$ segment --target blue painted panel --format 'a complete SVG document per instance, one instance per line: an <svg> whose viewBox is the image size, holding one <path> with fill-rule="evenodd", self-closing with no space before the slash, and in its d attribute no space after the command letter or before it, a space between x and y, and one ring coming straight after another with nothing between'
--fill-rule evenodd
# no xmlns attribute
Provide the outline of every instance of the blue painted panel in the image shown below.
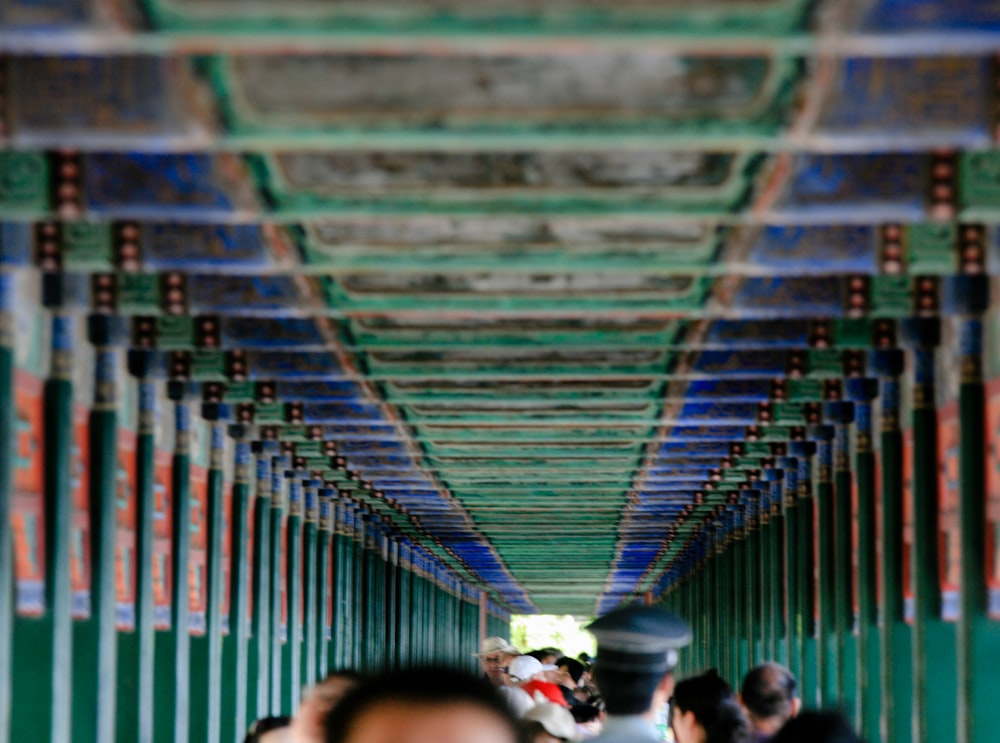
<svg viewBox="0 0 1000 743"><path fill-rule="evenodd" d="M784 278L774 277L751 277L743 280L734 300L734 307L750 315L760 315L790 317L814 316L829 317L838 317L843 314L841 281L830 277L815 278L795 277Z"/></svg>
<svg viewBox="0 0 1000 743"><path fill-rule="evenodd" d="M757 405L752 403L728 402L714 401L710 402L687 402L678 417L681 421L690 422L709 419L719 424L741 423L750 425L756 423L758 409Z"/></svg>
<svg viewBox="0 0 1000 743"><path fill-rule="evenodd" d="M84 0L0 0L0 28L24 30L55 30L84 24L88 19L88 2Z"/></svg>
<svg viewBox="0 0 1000 743"><path fill-rule="evenodd" d="M288 379L305 379L328 380L332 378L344 378L344 374L333 354L317 352L294 353L274 352L249 352L247 356L250 378L259 380Z"/></svg>
<svg viewBox="0 0 1000 743"><path fill-rule="evenodd" d="M61 141L81 139L106 141L113 136L139 136L154 146L165 136L177 134L182 126L179 114L173 110L169 84L170 67L175 63L164 57L123 55L119 56L22 56L12 58L7 68L10 104L9 117L11 131L24 142L50 141L57 136Z"/></svg>
<svg viewBox="0 0 1000 743"><path fill-rule="evenodd" d="M784 375L787 363L786 355L783 351L771 350L741 350L735 351L710 350L699 352L692 367L692 373L713 376L778 377Z"/></svg>
<svg viewBox="0 0 1000 743"><path fill-rule="evenodd" d="M835 222L839 221L852 222L879 220L916 220L924 217L927 162L924 157L907 154L835 155L814 153L799 155L776 210L790 220Z"/></svg>
<svg viewBox="0 0 1000 743"><path fill-rule="evenodd" d="M984 58L960 57L922 57L918 58L857 58L845 60L818 128L821 133L849 139L877 135L895 139L910 137L965 146L987 145L991 142L990 129L992 90L991 64Z"/></svg>
<svg viewBox="0 0 1000 743"><path fill-rule="evenodd" d="M702 399L707 398L752 401L760 402L769 400L771 391L771 382L767 379L728 379L708 379L691 381L688 385L685 397L692 399Z"/></svg>
<svg viewBox="0 0 1000 743"><path fill-rule="evenodd" d="M283 381L277 383L277 398L282 399L305 401L310 400L352 400L363 399L363 392L357 383L350 381L327 381L295 382ZM326 438L362 436L371 436L373 431L366 427L354 427L348 430L334 430L328 427L326 431ZM381 435L392 435L393 428L382 428L375 432Z"/></svg>
<svg viewBox="0 0 1000 743"><path fill-rule="evenodd" d="M877 272L877 234L871 226L839 226L770 226L761 231L748 256L748 261L755 266L778 269L786 273L825 273L838 272L871 274Z"/></svg>
<svg viewBox="0 0 1000 743"><path fill-rule="evenodd" d="M311 402L304 405L304 420L307 424L320 423L326 423L336 421L362 421L379 422L385 418L379 406L369 404L344 402Z"/></svg>
<svg viewBox="0 0 1000 743"><path fill-rule="evenodd" d="M745 426L719 426L705 425L703 426L674 426L665 437L667 441L704 441L708 440L721 441L743 441L745 437Z"/></svg>
<svg viewBox="0 0 1000 743"><path fill-rule="evenodd" d="M398 441L345 441L338 447L338 451L344 455L351 454L396 453L407 453L408 449L405 443Z"/></svg>
<svg viewBox="0 0 1000 743"><path fill-rule="evenodd" d="M730 451L728 444L721 442L708 441L700 442L688 441L690 442L664 442L660 448L660 455L663 457L669 457L673 455L682 455L715 456L721 457L728 456Z"/></svg>
<svg viewBox="0 0 1000 743"><path fill-rule="evenodd" d="M327 347L327 343L313 319L299 318L225 317L222 321L221 333L222 347L267 350L310 348L316 350ZM354 385L343 383L337 389L343 397L349 391L355 395L360 394L360 390ZM282 386L278 395L283 399L295 399L288 389ZM318 394L309 389L300 389L296 392Z"/></svg>
<svg viewBox="0 0 1000 743"><path fill-rule="evenodd" d="M337 441L364 440L395 440L400 434L393 425L361 424L342 424L328 425L324 427L324 438ZM317 380L321 383L329 380Z"/></svg>
<svg viewBox="0 0 1000 743"><path fill-rule="evenodd" d="M301 302L301 295L293 276L233 276L220 274L208 275L191 275L189 283L190 306L193 313L220 313L273 311L294 308Z"/></svg>
<svg viewBox="0 0 1000 743"><path fill-rule="evenodd" d="M225 215L235 208L234 201L216 170L212 157L205 154L144 154L105 153L101 154L89 154L84 157L84 202L87 209L98 215L110 214L129 217L202 216Z"/></svg>
<svg viewBox="0 0 1000 743"><path fill-rule="evenodd" d="M1000 5L993 0L902 0L878 0L865 19L863 25L866 30L896 32L908 31L961 30L983 32L1000 32Z"/></svg>
<svg viewBox="0 0 1000 743"><path fill-rule="evenodd" d="M0 226L0 265L26 267L32 264L32 249L33 245L32 226L27 223L2 222Z"/></svg>
<svg viewBox="0 0 1000 743"><path fill-rule="evenodd" d="M142 225L143 262L146 267L161 270L194 270L236 266L264 268L271 263L267 242L260 227L256 225L207 225L147 223Z"/></svg>

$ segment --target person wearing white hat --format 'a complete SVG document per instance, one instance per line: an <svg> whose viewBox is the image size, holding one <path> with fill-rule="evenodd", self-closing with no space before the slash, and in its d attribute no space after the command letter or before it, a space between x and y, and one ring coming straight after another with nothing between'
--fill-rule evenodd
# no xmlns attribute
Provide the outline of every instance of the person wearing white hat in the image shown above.
<svg viewBox="0 0 1000 743"><path fill-rule="evenodd" d="M499 689L516 717L521 718L538 703L548 701L540 691L534 695L523 687L534 681L542 679L544 672L554 670L555 666L545 666L537 659L527 654L513 658L507 671L512 685Z"/></svg>
<svg viewBox="0 0 1000 743"><path fill-rule="evenodd" d="M523 721L524 739L525 743L564 743L578 740L578 733L574 719L571 713L565 708L553 703L545 702L536 705L525 714Z"/></svg>
<svg viewBox="0 0 1000 743"><path fill-rule="evenodd" d="M482 641L480 653L472 654L479 658L483 666L484 674L493 686L499 688L510 686L507 670L510 661L520 655L520 651L505 639L501 637L489 637Z"/></svg>

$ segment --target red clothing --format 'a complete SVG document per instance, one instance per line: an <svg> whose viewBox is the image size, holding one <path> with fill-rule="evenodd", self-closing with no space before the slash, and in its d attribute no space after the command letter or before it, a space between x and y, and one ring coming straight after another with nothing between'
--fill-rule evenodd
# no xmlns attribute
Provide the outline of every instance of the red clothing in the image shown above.
<svg viewBox="0 0 1000 743"><path fill-rule="evenodd" d="M544 695L548 701L564 707L568 707L566 700L560 688L557 684L537 679L534 679L524 684L520 687L524 690L534 699L536 690Z"/></svg>

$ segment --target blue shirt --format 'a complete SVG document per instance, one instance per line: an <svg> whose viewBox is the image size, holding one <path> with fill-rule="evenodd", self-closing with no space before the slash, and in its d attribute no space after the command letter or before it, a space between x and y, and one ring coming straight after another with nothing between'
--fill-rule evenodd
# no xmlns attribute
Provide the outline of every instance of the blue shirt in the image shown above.
<svg viewBox="0 0 1000 743"><path fill-rule="evenodd" d="M609 715L600 735L594 738L590 739L590 743L661 743L662 739L658 728L643 716L639 715L616 716Z"/></svg>

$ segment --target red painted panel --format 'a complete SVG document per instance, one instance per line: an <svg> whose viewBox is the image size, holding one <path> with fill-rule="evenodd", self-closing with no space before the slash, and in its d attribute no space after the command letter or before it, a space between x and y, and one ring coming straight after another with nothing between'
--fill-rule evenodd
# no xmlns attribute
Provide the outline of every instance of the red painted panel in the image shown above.
<svg viewBox="0 0 1000 743"><path fill-rule="evenodd" d="M914 446L912 430L903 431L903 557L902 576L904 600L904 615L906 623L913 623L915 616L915 602L912 559L915 533L914 520L913 493L913 478Z"/></svg>
<svg viewBox="0 0 1000 743"><path fill-rule="evenodd" d="M171 471L172 455L169 451L157 450L155 458L153 570L154 622L156 629L169 629L171 625L171 594L173 579L171 562L172 554L171 532L172 528L172 490Z"/></svg>
<svg viewBox="0 0 1000 743"><path fill-rule="evenodd" d="M45 540L43 501L43 384L40 379L19 370L15 374L16 393L15 398L15 450L14 489L11 513L11 524L15 557L16 613L27 616L38 616L44 613Z"/></svg>
<svg viewBox="0 0 1000 743"><path fill-rule="evenodd" d="M988 383L986 390L987 399L986 410L986 444L987 450L986 487L987 499L985 521L987 550L985 554L989 613L992 618L1000 620L1000 378Z"/></svg>
<svg viewBox="0 0 1000 743"><path fill-rule="evenodd" d="M224 634L229 634L229 614L231 602L230 574L233 567L231 563L231 548L232 542L231 527L232 521L235 516L232 512L233 501L232 496L232 482L223 482L223 504L221 545L222 549L222 605L221 609L222 629Z"/></svg>
<svg viewBox="0 0 1000 743"><path fill-rule="evenodd" d="M90 458L88 409L82 405L74 405L73 410L73 444L71 448L71 494L72 504L70 558L71 614L74 619L87 619L91 612L90 594L91 578L89 505L90 501L89 480Z"/></svg>
<svg viewBox="0 0 1000 743"><path fill-rule="evenodd" d="M941 591L941 615L945 620L958 621L960 608L961 552L959 513L959 457L960 435L956 403L950 403L938 411L938 470L939 474L938 495L939 519L938 539L939 561L939 583Z"/></svg>
<svg viewBox="0 0 1000 743"><path fill-rule="evenodd" d="M207 471L202 467L191 465L190 546L188 584L189 625L191 635L204 635L206 630L207 586L207 545L208 541L207 528Z"/></svg>
<svg viewBox="0 0 1000 743"><path fill-rule="evenodd" d="M117 473L115 570L116 586L116 627L122 631L131 631L135 629L136 553L136 497L137 487L135 453L137 438L135 432L121 428L118 433L118 469Z"/></svg>

